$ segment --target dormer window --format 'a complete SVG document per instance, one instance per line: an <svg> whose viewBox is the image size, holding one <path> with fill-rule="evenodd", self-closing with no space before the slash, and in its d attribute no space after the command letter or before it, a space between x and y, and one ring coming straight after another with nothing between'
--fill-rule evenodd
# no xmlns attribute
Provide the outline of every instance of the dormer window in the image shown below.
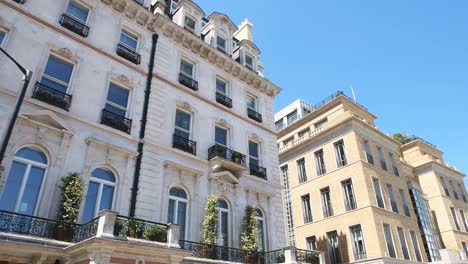
<svg viewBox="0 0 468 264"><path fill-rule="evenodd" d="M171 1L170 6L170 12L172 15L175 11L176 10L178 9L178 5L180 1L181 0L171 0L170 3Z"/></svg>
<svg viewBox="0 0 468 264"><path fill-rule="evenodd" d="M217 42L216 40L218 50L222 51L223 53L227 53L226 46L226 39L223 38L219 36L217 36Z"/></svg>
<svg viewBox="0 0 468 264"><path fill-rule="evenodd" d="M186 16L185 17L184 28L188 31L194 34L195 34L195 28L196 24L195 20L190 17Z"/></svg>
<svg viewBox="0 0 468 264"><path fill-rule="evenodd" d="M245 54L245 66L251 70L253 71L254 69L254 59L251 55Z"/></svg>

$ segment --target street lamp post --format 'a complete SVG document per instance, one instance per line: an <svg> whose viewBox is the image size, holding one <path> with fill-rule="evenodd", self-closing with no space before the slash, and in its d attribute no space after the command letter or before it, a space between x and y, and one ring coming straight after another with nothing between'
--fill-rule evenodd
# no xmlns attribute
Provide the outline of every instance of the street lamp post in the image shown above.
<svg viewBox="0 0 468 264"><path fill-rule="evenodd" d="M32 72L26 69L21 65L3 49L0 46L0 51L6 55L19 69L23 74L23 79L24 83L16 102L13 114L8 124L7 130L4 138L1 145L0 152L0 176L2 172L2 165L7 146L11 136L17 117L27 89L32 76Z"/></svg>

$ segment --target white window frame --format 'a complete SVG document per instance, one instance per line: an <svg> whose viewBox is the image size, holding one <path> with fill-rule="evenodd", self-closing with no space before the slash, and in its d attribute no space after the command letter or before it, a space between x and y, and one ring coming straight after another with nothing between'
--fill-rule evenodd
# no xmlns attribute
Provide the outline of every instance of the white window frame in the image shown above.
<svg viewBox="0 0 468 264"><path fill-rule="evenodd" d="M16 161L27 166L21 184L18 194L14 210L16 212L18 212L22 198L23 198L26 185L28 178L29 180L31 167L34 166L39 168L44 169L44 174L40 189L38 194L35 208L33 214L37 215L39 209L44 187L48 173L49 166L50 164L50 160L47 156L44 151L34 146L23 146L17 149L15 153L11 162L10 170L12 169L13 162ZM25 148L29 148L34 149L42 153L46 158L48 163L46 164L41 163L19 157L16 156L17 152ZM6 180L10 175L10 171L5 175L5 182L3 188L5 188Z"/></svg>
<svg viewBox="0 0 468 264"><path fill-rule="evenodd" d="M377 152L379 159L380 164L380 168L385 171L388 171L388 166L387 162L385 158L385 153L384 155L383 148L380 146L376 146Z"/></svg>
<svg viewBox="0 0 468 264"><path fill-rule="evenodd" d="M258 161L258 166L262 166L261 151L261 143L255 140L251 139L249 139L248 142L248 147L249 165L251 162L252 157L254 157L255 158L253 159ZM251 156L250 151L250 142L257 144L257 147L258 157Z"/></svg>
<svg viewBox="0 0 468 264"><path fill-rule="evenodd" d="M298 183L301 184L302 184L308 181L307 170L305 157L299 158L301 159L296 160L296 164L298 176ZM303 170L301 168L300 164L302 164Z"/></svg>
<svg viewBox="0 0 468 264"><path fill-rule="evenodd" d="M357 199L356 197L356 193L354 189L354 183L351 177L347 179L343 180L340 182L341 184L342 193L344 198L344 203L346 212L354 211L354 210L358 209ZM347 196L348 191L345 187L344 183L348 181L350 181L351 185L351 189L352 195L354 199L355 208L351 208L351 207L347 209L347 205L346 204L349 197ZM348 201L351 202L351 200ZM351 204L352 203L348 204L351 205Z"/></svg>
<svg viewBox="0 0 468 264"><path fill-rule="evenodd" d="M383 209L387 209L384 196L383 194L382 187L381 183L379 178L377 177L372 176L371 179L373 185L374 195L376 199L376 203L377 207ZM382 200L383 208L379 206L378 202L377 195L375 188L375 183L374 179L377 180L378 187L380 194Z"/></svg>
<svg viewBox="0 0 468 264"><path fill-rule="evenodd" d="M117 191L117 175L111 170L107 168L103 167L97 167L91 171L89 178L88 183L85 194L87 194L87 191L91 182L93 182L99 184L98 190L94 207L94 212L93 217L96 217L99 212L99 206L101 202L102 197L102 193L104 185L106 185L110 186L114 188L113 192L111 208L112 211L114 207L116 202L115 199ZM111 172L116 180L116 182L111 182L97 178L93 177L92 173L98 169L106 170L110 172ZM85 205L87 197L84 201L83 210L82 208L84 214Z"/></svg>
<svg viewBox="0 0 468 264"><path fill-rule="evenodd" d="M417 256L418 254L416 253L419 253L420 259L421 257L421 262L424 261L423 257L419 243L418 239L417 234L414 230L409 230L409 231L411 242L416 260L417 261L419 261ZM415 241L414 242L413 238L412 234L414 234ZM417 248L414 247L416 246Z"/></svg>
<svg viewBox="0 0 468 264"><path fill-rule="evenodd" d="M139 50L140 42L140 36L132 31L124 27L123 27L119 36L119 43L127 48L131 49L132 51L136 52ZM136 46L135 48L131 47L120 41L122 33L128 37L132 38L136 40Z"/></svg>
<svg viewBox="0 0 468 264"><path fill-rule="evenodd" d="M79 65L75 62L58 55L52 52L47 56L44 66L44 68L39 79L40 80L43 78L45 78L60 85L66 86L67 88L65 92L67 94L71 94L72 92L71 85L73 81L77 66ZM53 57L57 59L73 65L72 71L70 75L70 79L69 83L66 83L53 77L46 74L45 72L47 65L48 62L51 57Z"/></svg>
<svg viewBox="0 0 468 264"><path fill-rule="evenodd" d="M358 261L368 259L367 254L368 256L366 241L364 238L363 224L355 224L353 225L348 226L348 230L351 244L351 248L353 251L353 257L354 261ZM356 226L360 226L361 236L362 236L362 240L364 247L364 251L366 255L366 257L364 258L357 258L356 256L358 252L354 252L355 250L355 242L352 230L353 226L354 228Z"/></svg>
<svg viewBox="0 0 468 264"><path fill-rule="evenodd" d="M196 63L193 62L193 61L182 58L180 61L179 69L180 73L189 78L193 80L195 80L196 74ZM182 71L182 63L190 64L192 67L192 76Z"/></svg>
<svg viewBox="0 0 468 264"><path fill-rule="evenodd" d="M132 94L132 90L115 82L113 82L111 81L108 86L105 103L106 105L108 104L114 107L125 111L125 118L128 118L130 114L129 107L130 109L130 103ZM120 88L128 91L128 95L126 108L123 107L113 102L107 100L107 96L109 93L111 85L114 85L119 87Z"/></svg>
<svg viewBox="0 0 468 264"><path fill-rule="evenodd" d="M216 124L215 127L215 135L214 139L215 143L216 144L229 148L230 144L230 132L229 128ZM226 145L224 145L220 143L216 142L216 128L218 128L226 131Z"/></svg>
<svg viewBox="0 0 468 264"><path fill-rule="evenodd" d="M390 252L388 247L386 233L385 234L385 229L384 225L388 225L390 232L390 234L392 242L393 249L395 253L395 257L394 258L398 258L398 251L397 251L395 242L393 234L392 226L390 224L382 222L382 230L384 234L385 242L387 250L387 257L392 258L394 257L392 257L390 256Z"/></svg>
<svg viewBox="0 0 468 264"><path fill-rule="evenodd" d="M227 54L228 50L227 52L228 43L227 38L225 38L223 37L218 34L217 33L216 40L216 48L221 50L222 51ZM220 39L224 40L225 44L225 46L224 47L220 46L218 40Z"/></svg>
<svg viewBox="0 0 468 264"><path fill-rule="evenodd" d="M183 132L185 132L189 134L189 139L191 140L193 137L192 133L193 127L193 115L191 112L184 110L180 108L176 108L175 114L174 117L174 133L175 131L175 130L179 130ZM187 114L189 114L190 118L190 124L188 132L186 129L177 126L176 122L177 112L178 111L179 111L183 112Z"/></svg>
<svg viewBox="0 0 468 264"><path fill-rule="evenodd" d="M459 213L462 221L465 232L468 232L468 224L465 213L463 209L459 209Z"/></svg>
<svg viewBox="0 0 468 264"><path fill-rule="evenodd" d="M259 208L256 208L256 210L258 210L262 213L262 217L255 215L255 217L258 224L258 221L261 221L263 230L263 246L265 251L266 251L268 247L267 246L267 240L266 236L267 230L265 215L264 211Z"/></svg>
<svg viewBox="0 0 468 264"><path fill-rule="evenodd" d="M400 173L397 160L396 161L395 156L394 154L390 152L389 154L389 158L392 166L393 174L398 177L400 177Z"/></svg>
<svg viewBox="0 0 468 264"><path fill-rule="evenodd" d="M451 216L452 214L452 219L454 223L455 230L460 231L462 231L459 219L458 220L458 216L455 208L451 206L450 205Z"/></svg>
<svg viewBox="0 0 468 264"><path fill-rule="evenodd" d="M219 235L221 234L222 230L221 231L222 219L221 214L222 212L226 212L227 214L228 223L227 228L227 244L228 248L230 245L231 235L229 226L230 226L231 219L229 218L231 217L230 212L231 207L230 206L228 202L223 198L219 198L217 199L222 199L228 205L228 209L218 207L218 204L216 207L217 212L218 216L218 222L216 226L218 237L217 241L217 245L220 245L221 243L221 238Z"/></svg>
<svg viewBox="0 0 468 264"><path fill-rule="evenodd" d="M396 198L394 194L393 186L389 183L388 183L385 185L388 198L388 203L389 201L391 211L395 213L399 213L398 203L397 202ZM394 207L395 204L395 209ZM393 204L392 202L393 200Z"/></svg>
<svg viewBox="0 0 468 264"><path fill-rule="evenodd" d="M244 66L254 71L255 71L255 57L248 53L249 52L244 52ZM252 60L252 65L248 64L247 61L247 57L251 58Z"/></svg>
<svg viewBox="0 0 468 264"><path fill-rule="evenodd" d="M301 204L303 216L303 223L306 224L312 223L314 222L313 218L311 202L310 199L311 199L310 194L305 194L300 196L301 200ZM309 199L304 199L304 197L306 197ZM307 204L306 203L305 201L308 201ZM305 206L308 205L308 209L307 206Z"/></svg>
<svg viewBox="0 0 468 264"><path fill-rule="evenodd" d="M247 94L247 108L252 110L256 112L258 112L258 97L255 96L250 94ZM248 99L253 99L255 106L254 104L254 108L251 108L248 103L250 100Z"/></svg>
<svg viewBox="0 0 468 264"><path fill-rule="evenodd" d="M224 79L218 76L216 77L215 86L215 92L218 93L219 93L227 97L229 97L229 85L228 81L227 81ZM225 90L227 91L223 92L225 93L218 91L217 87L217 83L218 81L223 82L225 85Z"/></svg>
<svg viewBox="0 0 468 264"><path fill-rule="evenodd" d="M189 31L190 32L194 34L196 34L197 26L197 20L191 16L187 14L184 14L184 19L183 21L184 25L184 29ZM194 23L194 28L191 28L191 27L187 25L186 20L187 18L193 21Z"/></svg>
<svg viewBox="0 0 468 264"><path fill-rule="evenodd" d="M333 143L335 153L336 161L337 168L341 168L349 165L349 162L346 147L344 140L345 139L341 139L336 141ZM343 152L345 160L344 164L343 166L340 162L342 161L341 158L339 151L338 145L337 144L341 142L343 147Z"/></svg>
<svg viewBox="0 0 468 264"><path fill-rule="evenodd" d="M175 202L174 207L174 224L178 223L178 216L179 218L178 210L179 202L185 202L186 206L185 217L185 227L184 238L187 238L188 229L189 225L188 226L189 220L189 212L188 214L189 208L189 198L186 199L174 196L173 197L170 193L170 190L173 188L178 188L184 190L188 198L188 192L183 188L179 186L174 186L170 188L169 189L169 201L172 200L176 201Z"/></svg>
<svg viewBox="0 0 468 264"><path fill-rule="evenodd" d="M89 6L80 1L76 0L70 0L65 7L64 13L72 17L78 21L84 23L84 25L88 25L89 20L90 18L92 7ZM88 12L87 16L86 21L81 20L81 19L74 16L73 14L69 13L68 12L68 6L72 3L74 3L87 10Z"/></svg>
<svg viewBox="0 0 468 264"><path fill-rule="evenodd" d="M318 177L323 175L327 174L327 167L325 158L324 154L325 154L323 149L321 149L314 152L314 157L316 169L316 173ZM322 166L322 164L320 162L318 157L319 157L318 153L321 153L321 159L323 162L323 167L321 171L320 169Z"/></svg>
<svg viewBox="0 0 468 264"><path fill-rule="evenodd" d="M324 219L326 218L333 217L335 214L333 206L333 200L331 192L331 188L328 186L325 187L320 189L321 204L322 204L323 217ZM324 190L325 190L328 189L328 195L329 201L326 200L326 197L324 197Z"/></svg>
<svg viewBox="0 0 468 264"><path fill-rule="evenodd" d="M370 141L366 139L363 139L363 144L364 152L366 157L366 161L370 164L375 165L375 162L374 157L372 153L372 149L370 145ZM372 161L369 161L370 160Z"/></svg>

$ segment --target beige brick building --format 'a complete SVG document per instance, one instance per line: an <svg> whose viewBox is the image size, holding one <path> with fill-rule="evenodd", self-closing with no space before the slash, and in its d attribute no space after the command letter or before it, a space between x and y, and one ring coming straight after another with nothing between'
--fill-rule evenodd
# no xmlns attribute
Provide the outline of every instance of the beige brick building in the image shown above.
<svg viewBox="0 0 468 264"><path fill-rule="evenodd" d="M466 261L466 244L468 237L465 213L468 209L465 187L463 183L463 174L443 162L441 150L416 137L407 138L403 145L377 128L375 124L376 117L365 108L338 92L316 106L297 101L274 117L277 122L280 169L285 187L285 197L286 227L291 244L301 248L316 249L326 252L327 263L396 263L448 261L452 263ZM309 109L301 109L306 104Z"/></svg>

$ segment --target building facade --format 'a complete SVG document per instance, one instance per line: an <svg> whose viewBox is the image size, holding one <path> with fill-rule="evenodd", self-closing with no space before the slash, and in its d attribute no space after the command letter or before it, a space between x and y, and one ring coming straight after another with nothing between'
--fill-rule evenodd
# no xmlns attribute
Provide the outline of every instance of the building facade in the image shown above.
<svg viewBox="0 0 468 264"><path fill-rule="evenodd" d="M32 78L2 165L0 207L0 263L193 263L189 258L199 252L200 228L208 195L215 195L218 199L217 245L224 248L215 258L233 262L234 251L241 246L240 235L245 208L249 205L257 208L259 251L266 252L285 247L284 221L274 119L273 101L280 89L263 76L259 49L252 41L252 24L246 20L239 27L226 15L217 12L208 16L193 1L102 0L24 1L0 0L0 45L33 73ZM84 195L72 241L64 242L49 232L58 224L55 220L61 193L61 178L76 171L84 183ZM0 56L0 130L4 134L21 85L21 75L5 56ZM137 218L147 226L159 225L167 229L167 241L160 243L118 238L117 226L123 221L131 221L127 217ZM34 229L40 223L41 232Z"/></svg>
<svg viewBox="0 0 468 264"><path fill-rule="evenodd" d="M278 145L281 171L287 198L284 202L289 243L301 247L325 252L327 263L389 263L434 262L455 263L466 262L466 242L468 235L464 227L468 205L465 201L466 193L462 173L444 163L441 151L419 138L408 136L403 144L382 132L375 125L376 117L365 108L339 92L311 107L312 111L278 132ZM285 119L296 108L291 106L276 116L276 121Z"/></svg>

